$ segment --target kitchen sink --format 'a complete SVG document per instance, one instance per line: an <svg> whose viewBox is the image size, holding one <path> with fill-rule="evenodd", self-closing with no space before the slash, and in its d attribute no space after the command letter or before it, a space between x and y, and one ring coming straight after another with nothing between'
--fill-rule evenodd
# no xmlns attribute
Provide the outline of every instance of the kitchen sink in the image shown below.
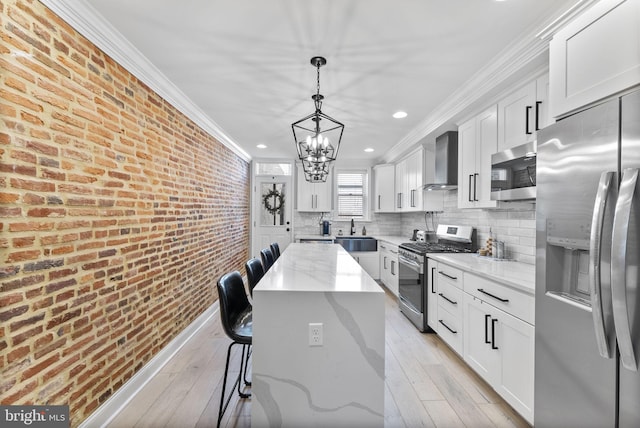
<svg viewBox="0 0 640 428"><path fill-rule="evenodd" d="M368 251L372 252L377 251L377 239L372 237L362 236L350 236L346 237L336 237L334 242L341 245L349 252L363 252Z"/></svg>

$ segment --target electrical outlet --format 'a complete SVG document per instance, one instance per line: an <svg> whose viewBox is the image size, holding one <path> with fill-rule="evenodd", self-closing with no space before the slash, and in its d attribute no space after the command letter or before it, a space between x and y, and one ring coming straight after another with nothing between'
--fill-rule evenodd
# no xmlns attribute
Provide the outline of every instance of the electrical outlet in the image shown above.
<svg viewBox="0 0 640 428"><path fill-rule="evenodd" d="M309 323L309 346L323 346L323 323Z"/></svg>

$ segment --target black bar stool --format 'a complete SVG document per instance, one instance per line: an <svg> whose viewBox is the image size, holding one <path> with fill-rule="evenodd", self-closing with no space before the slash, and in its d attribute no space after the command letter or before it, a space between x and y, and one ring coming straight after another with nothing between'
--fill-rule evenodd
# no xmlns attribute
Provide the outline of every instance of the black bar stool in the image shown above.
<svg viewBox="0 0 640 428"><path fill-rule="evenodd" d="M217 424L219 428L224 413L233 395L233 390L237 385L237 392L241 398L247 398L252 395L240 390L240 381L243 376L246 387L252 384L246 380L246 374L250 349L252 342L252 307L246 294L242 278L238 270L224 275L219 279L217 286L220 308L221 323L226 334L232 341L228 348ZM240 370L228 398L224 401L230 358L232 347L237 344L242 345L242 355L240 361ZM245 350L247 354L245 362Z"/></svg>
<svg viewBox="0 0 640 428"><path fill-rule="evenodd" d="M257 258L252 258L245 263L245 267L247 275L247 279L250 293L252 297L253 289L264 275L264 269L261 261Z"/></svg>
<svg viewBox="0 0 640 428"><path fill-rule="evenodd" d="M272 252L274 257L274 261L278 259L280 257L280 253L279 244L275 242L270 244L270 248Z"/></svg>
<svg viewBox="0 0 640 428"><path fill-rule="evenodd" d="M262 262L264 269L265 272L269 270L269 268L273 265L274 261L274 257L272 252L269 247L261 250L261 256Z"/></svg>

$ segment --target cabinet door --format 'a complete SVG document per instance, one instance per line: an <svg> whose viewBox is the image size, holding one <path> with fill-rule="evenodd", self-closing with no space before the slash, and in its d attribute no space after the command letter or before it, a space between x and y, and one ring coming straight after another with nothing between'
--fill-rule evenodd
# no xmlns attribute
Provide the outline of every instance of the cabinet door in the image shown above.
<svg viewBox="0 0 640 428"><path fill-rule="evenodd" d="M554 123L555 122L551 116L551 111L549 103L549 75L545 73L545 74L536 80L536 107L534 108L536 111L536 116L534 125L536 125L536 131L544 128Z"/></svg>
<svg viewBox="0 0 640 428"><path fill-rule="evenodd" d="M497 106L494 105L480 114L477 118L476 151L476 164L474 195L475 207L488 208L497 207L497 201L492 201L490 196L491 192L491 155L497 151Z"/></svg>
<svg viewBox="0 0 640 428"><path fill-rule="evenodd" d="M387 165L381 165L374 167L374 212L395 212L395 166L391 164Z"/></svg>
<svg viewBox="0 0 640 428"><path fill-rule="evenodd" d="M474 118L460 125L458 132L459 155L458 160L458 208L470 208L474 207L473 193L473 183L476 166L476 119Z"/></svg>
<svg viewBox="0 0 640 428"><path fill-rule="evenodd" d="M437 272L439 263L431 259L427 259L427 269L425 272L425 276L427 283L427 324L436 332L438 332L439 325L438 320L438 290L437 281L438 277Z"/></svg>
<svg viewBox="0 0 640 428"><path fill-rule="evenodd" d="M390 280L389 286L390 290L397 296L399 295L399 287L398 264L398 255L397 250L390 250L389 271L389 282Z"/></svg>
<svg viewBox="0 0 640 428"><path fill-rule="evenodd" d="M602 0L594 5L554 35L549 47L550 80L552 116L556 118L577 110L599 100L610 96L640 83L640 26L637 21L640 14L640 3L636 0Z"/></svg>
<svg viewBox="0 0 640 428"><path fill-rule="evenodd" d="M406 190L407 186L406 173L406 162L404 160L396 164L395 169L395 202L396 212L402 212L406 211Z"/></svg>
<svg viewBox="0 0 640 428"><path fill-rule="evenodd" d="M389 258L388 256L389 252L385 244L380 244L379 258L380 274L380 281L389 289L389 281L388 277L389 273Z"/></svg>
<svg viewBox="0 0 640 428"><path fill-rule="evenodd" d="M476 298L466 293L463 293L464 310L463 311L465 336L464 334L464 360L484 379L495 388L496 376L499 374L500 356L496 349L496 341L498 338L493 335L497 326L492 321L492 316L491 307L487 304Z"/></svg>
<svg viewBox="0 0 640 428"><path fill-rule="evenodd" d="M315 211L324 212L328 212L332 210L333 204L333 184L332 173L330 173L328 177L326 182L322 183L314 183L314 188L316 199Z"/></svg>
<svg viewBox="0 0 640 428"><path fill-rule="evenodd" d="M378 252L355 252L351 254L358 262L365 271L374 279L380 279L380 271L379 256Z"/></svg>
<svg viewBox="0 0 640 428"><path fill-rule="evenodd" d="M498 103L498 138L497 151L503 151L530 141L534 138L536 119L536 82L533 81L512 93L503 99Z"/></svg>
<svg viewBox="0 0 640 428"><path fill-rule="evenodd" d="M315 211L316 202L315 185L305 180L304 174L300 167L298 168L297 181L297 210L301 212Z"/></svg>
<svg viewBox="0 0 640 428"><path fill-rule="evenodd" d="M421 149L411 155L407 160L407 164L408 172L407 170L408 194L408 211L423 211L423 193L422 189L423 179L422 180L423 172L423 150Z"/></svg>
<svg viewBox="0 0 640 428"><path fill-rule="evenodd" d="M497 382L494 387L503 398L531 423L533 423L534 377L534 357L535 335L533 326L510 315L496 309L493 316L497 323L495 344L499 349L501 361L500 372L497 376Z"/></svg>

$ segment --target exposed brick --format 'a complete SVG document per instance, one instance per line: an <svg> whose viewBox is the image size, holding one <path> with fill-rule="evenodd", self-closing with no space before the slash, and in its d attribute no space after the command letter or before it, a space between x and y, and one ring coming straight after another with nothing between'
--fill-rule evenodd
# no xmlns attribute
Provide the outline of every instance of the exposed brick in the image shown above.
<svg viewBox="0 0 640 428"><path fill-rule="evenodd" d="M28 250L24 251L19 251L11 253L8 257L7 261L12 263L21 261L37 259L41 254L41 250Z"/></svg>
<svg viewBox="0 0 640 428"><path fill-rule="evenodd" d="M0 312L0 321L5 322L12 318L23 314L27 312L30 306L26 305L22 305L22 306L17 307L6 310L4 310L4 307Z"/></svg>
<svg viewBox="0 0 640 428"><path fill-rule="evenodd" d="M69 403L72 427L79 424L217 298L210 281L226 270L240 269L248 256L250 166L108 57L38 1L10 0L10 7L0 0L3 30L8 34L0 45L0 54L14 48L32 53L31 59L0 55L3 85L0 89L0 111L5 125L0 132L0 203L5 221L0 223L0 340L2 380L0 390L4 403Z"/></svg>

